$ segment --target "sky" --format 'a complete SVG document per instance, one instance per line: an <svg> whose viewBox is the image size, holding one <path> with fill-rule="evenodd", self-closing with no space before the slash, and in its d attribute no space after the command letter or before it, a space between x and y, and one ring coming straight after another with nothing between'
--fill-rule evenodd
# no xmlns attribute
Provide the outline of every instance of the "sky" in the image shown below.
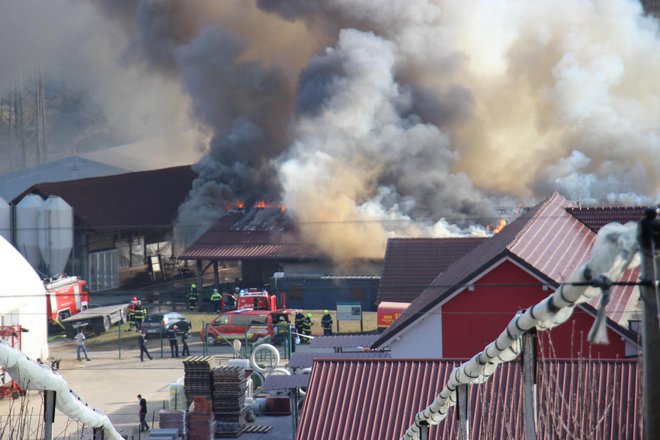
<svg viewBox="0 0 660 440"><path fill-rule="evenodd" d="M635 0L534 0L377 0L42 0L0 1L0 54L0 91L14 86L23 72L38 67L46 77L81 92L103 111L108 131L122 139L138 140L190 129L198 131L206 155L194 166L200 175L180 211L180 222L200 230L221 216L229 203L241 200L249 205L262 200L283 206L296 219L306 240L318 244L336 259L381 256L388 236L448 236L480 234L520 206L531 205L556 191L579 204L632 205L657 203L660 198L660 39L658 19L647 16Z"/></svg>

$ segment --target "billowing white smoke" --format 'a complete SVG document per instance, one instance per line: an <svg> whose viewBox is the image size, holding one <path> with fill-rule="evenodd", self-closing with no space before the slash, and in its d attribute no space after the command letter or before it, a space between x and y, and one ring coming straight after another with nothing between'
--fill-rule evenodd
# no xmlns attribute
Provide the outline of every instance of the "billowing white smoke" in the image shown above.
<svg viewBox="0 0 660 440"><path fill-rule="evenodd" d="M191 101L195 119L214 133L209 155L199 166L204 170L188 205L192 217L216 218L223 198L268 193L282 184L281 198L300 221L307 238L323 245L334 257L380 255L388 235L456 232L452 225L496 223L495 207L514 205L513 198L531 202L557 190L567 197L585 203L655 203L660 196L660 80L660 42L657 19L646 16L636 0L576 0L571 2L508 0L381 0L265 0L216 2L211 0L118 2L97 0L106 10L133 21L135 50L154 69L179 78ZM235 135L248 125L257 136L248 144ZM262 178L272 173L280 182Z"/></svg>

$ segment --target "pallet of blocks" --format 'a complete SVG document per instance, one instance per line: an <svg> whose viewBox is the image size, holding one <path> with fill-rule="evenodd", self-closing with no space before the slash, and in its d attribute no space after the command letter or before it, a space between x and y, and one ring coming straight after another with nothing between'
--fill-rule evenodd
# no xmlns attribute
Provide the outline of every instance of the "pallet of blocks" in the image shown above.
<svg viewBox="0 0 660 440"><path fill-rule="evenodd" d="M247 380L244 367L234 366L226 366L217 368L213 370L213 410L216 423L216 438L233 438L238 437L245 431L247 423L246 417L248 409L245 406L245 396L247 388Z"/></svg>
<svg viewBox="0 0 660 440"><path fill-rule="evenodd" d="M183 361L184 369L184 390L187 407L191 404L194 396L203 396L210 399L212 391L212 370L220 366L221 359L217 356L196 356L190 357Z"/></svg>
<svg viewBox="0 0 660 440"><path fill-rule="evenodd" d="M177 430L179 436L183 436L186 431L186 419L184 410L171 410L163 409L159 411L159 427L163 429L167 429L168 428Z"/></svg>
<svg viewBox="0 0 660 440"><path fill-rule="evenodd" d="M213 440L215 436L215 425L214 416L212 410L212 403L210 399L202 396L195 396L191 405L190 405L188 417L188 440Z"/></svg>

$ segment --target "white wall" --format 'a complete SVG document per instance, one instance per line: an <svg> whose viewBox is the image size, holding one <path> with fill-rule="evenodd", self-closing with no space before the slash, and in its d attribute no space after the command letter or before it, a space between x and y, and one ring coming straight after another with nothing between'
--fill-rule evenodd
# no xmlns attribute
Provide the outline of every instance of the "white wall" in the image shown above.
<svg viewBox="0 0 660 440"><path fill-rule="evenodd" d="M40 358L44 360L48 358L46 303L45 289L41 279L19 252L4 239L0 236L0 325L12 325L19 324L30 331L22 333L22 351L32 359Z"/></svg>
<svg viewBox="0 0 660 440"><path fill-rule="evenodd" d="M442 320L441 309L437 308L431 313L416 321L412 327L408 329L395 339L391 346L391 354L392 358L422 358L426 359L431 358L442 358Z"/></svg>

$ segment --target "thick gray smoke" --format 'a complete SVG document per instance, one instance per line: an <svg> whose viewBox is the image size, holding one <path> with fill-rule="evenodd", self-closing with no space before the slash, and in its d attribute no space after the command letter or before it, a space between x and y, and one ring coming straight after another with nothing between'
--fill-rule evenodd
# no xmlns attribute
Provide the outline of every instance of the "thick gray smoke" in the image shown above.
<svg viewBox="0 0 660 440"><path fill-rule="evenodd" d="M583 203L654 203L660 196L660 81L658 20L644 15L640 4L633 0L578 0L562 5L562 14L556 14L557 2L510 0L464 2L460 0L366 0L138 1L132 8L109 0L102 3L104 12L128 34L123 63L146 65L167 79L177 78L191 103L192 117L212 134L209 155L197 165L202 174L181 213L183 224L214 220L230 201L280 198L299 221L306 238L323 246L334 258L381 256L386 238L391 235L464 233L469 222L482 225L496 223L496 207L518 200L533 201L554 190Z"/></svg>

